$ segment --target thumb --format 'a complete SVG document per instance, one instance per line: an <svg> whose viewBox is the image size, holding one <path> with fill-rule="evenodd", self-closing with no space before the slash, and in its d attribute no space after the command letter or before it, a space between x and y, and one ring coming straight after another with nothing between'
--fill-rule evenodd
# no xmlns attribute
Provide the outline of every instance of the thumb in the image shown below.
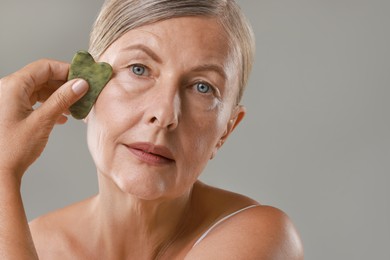
<svg viewBox="0 0 390 260"><path fill-rule="evenodd" d="M89 87L87 81L80 79L75 79L67 82L55 91L35 112L39 113L39 117L51 122L54 124L60 116L68 110L70 106L82 97L87 91Z"/></svg>

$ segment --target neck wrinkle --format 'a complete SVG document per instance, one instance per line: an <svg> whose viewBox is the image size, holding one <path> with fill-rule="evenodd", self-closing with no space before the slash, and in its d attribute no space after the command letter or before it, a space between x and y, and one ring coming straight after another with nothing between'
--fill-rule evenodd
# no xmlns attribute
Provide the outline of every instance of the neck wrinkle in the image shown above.
<svg viewBox="0 0 390 260"><path fill-rule="evenodd" d="M190 222L192 221L192 216L195 214L191 214L191 212L193 208L193 188L192 188L188 196L188 202L185 207L182 216L178 222L177 223L176 227L176 231L172 233L170 238L166 240L166 242L162 244L159 248L156 248L155 255L156 256L152 259L158 260L163 258L163 257L169 249L172 244L176 242L179 238L183 236L186 232Z"/></svg>
<svg viewBox="0 0 390 260"><path fill-rule="evenodd" d="M190 214L192 190L176 199L170 200L164 200L148 201L137 198L130 194L125 194L112 182L104 177L105 184L99 183L100 192L96 197L96 215L98 213L96 227L96 242L104 252L109 252L122 259L133 258L133 254L140 259L157 259L161 258L175 240L183 233ZM115 259L115 257L110 256L111 259ZM116 187L107 187L112 185Z"/></svg>

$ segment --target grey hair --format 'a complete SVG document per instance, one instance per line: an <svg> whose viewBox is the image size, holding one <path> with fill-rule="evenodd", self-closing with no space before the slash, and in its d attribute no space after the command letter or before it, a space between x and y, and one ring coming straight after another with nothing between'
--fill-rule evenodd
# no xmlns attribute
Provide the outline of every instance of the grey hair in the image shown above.
<svg viewBox="0 0 390 260"><path fill-rule="evenodd" d="M253 64L255 50L254 35L251 26L234 0L106 0L94 24L91 34L89 51L95 59L98 59L110 45L128 31L141 26L176 17L193 16L203 16L217 19L227 33L230 47L234 56L235 65L241 68L239 78L239 92L237 98L237 104L241 99L248 80Z"/></svg>

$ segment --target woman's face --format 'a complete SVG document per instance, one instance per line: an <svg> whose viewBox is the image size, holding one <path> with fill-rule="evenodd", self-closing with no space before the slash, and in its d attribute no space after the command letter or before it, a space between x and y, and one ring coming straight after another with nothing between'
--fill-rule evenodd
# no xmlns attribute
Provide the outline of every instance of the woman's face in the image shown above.
<svg viewBox="0 0 390 260"><path fill-rule="evenodd" d="M239 68L234 64L223 29L214 19L198 17L181 17L167 20L133 29L114 42L99 59L111 64L114 71L113 77L102 92L87 119L88 125L88 144L99 173L109 178L122 190L144 199L153 199L179 196L189 190L200 174L209 160L215 153L244 114L243 108L234 104L238 91L238 78Z"/></svg>

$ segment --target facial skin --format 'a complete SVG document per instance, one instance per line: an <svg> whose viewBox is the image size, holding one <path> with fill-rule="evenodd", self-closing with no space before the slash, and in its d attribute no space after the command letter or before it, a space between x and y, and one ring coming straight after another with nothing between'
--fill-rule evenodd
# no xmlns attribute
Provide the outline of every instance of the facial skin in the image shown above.
<svg viewBox="0 0 390 260"><path fill-rule="evenodd" d="M114 42L99 59L111 64L114 71L113 78L103 90L88 117L88 144L99 174L114 182L123 192L131 194L141 199L151 200L177 197L189 191L206 165L242 118L245 112L243 108L235 104L238 88L238 70L231 57L226 36L221 26L213 18L195 17L181 17L167 20L133 29ZM156 154L146 153L142 150Z"/></svg>

